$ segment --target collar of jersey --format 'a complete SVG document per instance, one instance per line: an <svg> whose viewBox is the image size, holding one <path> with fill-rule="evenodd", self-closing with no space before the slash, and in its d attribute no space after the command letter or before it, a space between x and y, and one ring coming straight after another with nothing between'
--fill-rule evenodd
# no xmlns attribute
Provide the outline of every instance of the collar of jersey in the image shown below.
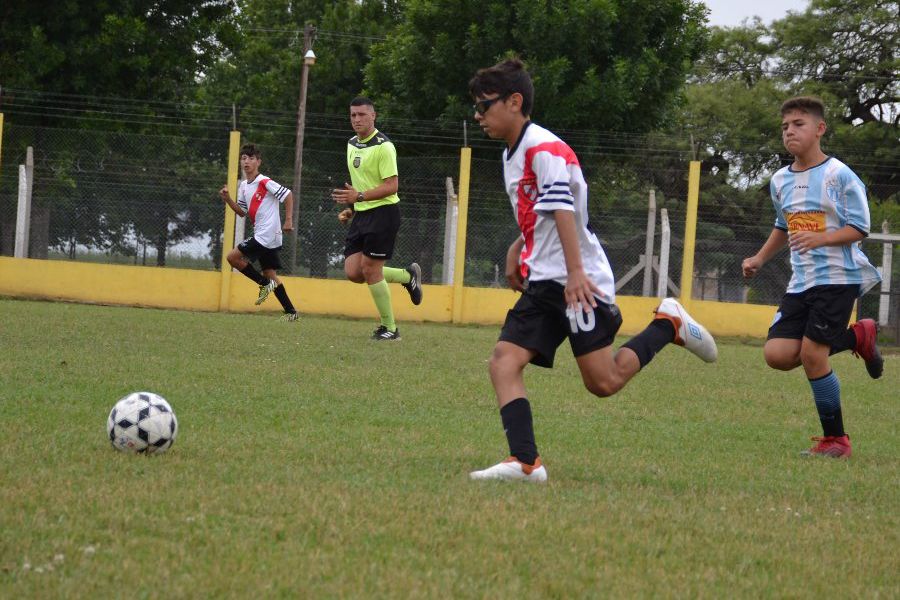
<svg viewBox="0 0 900 600"><path fill-rule="evenodd" d="M249 180L243 179L249 184L253 183L256 181L261 177L262 177L262 173L258 172L256 176L251 180Z"/></svg>
<svg viewBox="0 0 900 600"><path fill-rule="evenodd" d="M817 164L802 170L794 170L790 164L788 167L788 171L792 173L803 173L817 168L825 164L832 158L830 155L826 155L826 157L824 160Z"/></svg>
<svg viewBox="0 0 900 600"><path fill-rule="evenodd" d="M517 140L513 147L510 149L508 149L507 156L507 160L511 159L517 150L521 142L524 137L526 131L531 124L531 120L529 118L524 124Z"/></svg>
<svg viewBox="0 0 900 600"><path fill-rule="evenodd" d="M375 129L371 135L364 139L362 139L358 138L358 142L362 144L368 143L368 141L372 140L378 133L378 129Z"/></svg>

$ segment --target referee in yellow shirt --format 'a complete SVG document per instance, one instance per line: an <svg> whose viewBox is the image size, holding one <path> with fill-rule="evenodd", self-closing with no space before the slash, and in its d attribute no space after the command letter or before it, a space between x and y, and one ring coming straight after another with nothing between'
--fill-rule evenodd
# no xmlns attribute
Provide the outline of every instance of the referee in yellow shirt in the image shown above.
<svg viewBox="0 0 900 600"><path fill-rule="evenodd" d="M421 269L417 263L410 264L408 268L385 267L385 262L391 258L400 224L397 158L395 146L386 136L375 128L376 113L372 101L364 97L357 97L350 104L351 125L356 135L349 140L347 148L347 161L351 184L345 183L344 188L333 190L332 196L335 201L348 207L338 217L343 222L353 218L346 237L344 269L348 279L356 283L366 283L380 316L380 324L371 338L378 341L392 341L401 339L394 317L389 283L400 283L406 288L414 305L418 305L422 302Z"/></svg>

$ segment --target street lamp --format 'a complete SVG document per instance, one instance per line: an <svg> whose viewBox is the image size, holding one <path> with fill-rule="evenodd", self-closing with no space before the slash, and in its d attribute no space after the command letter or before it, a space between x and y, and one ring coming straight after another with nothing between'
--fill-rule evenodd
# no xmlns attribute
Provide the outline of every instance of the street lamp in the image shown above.
<svg viewBox="0 0 900 600"><path fill-rule="evenodd" d="M312 49L312 45L315 37L315 28L307 24L304 29L304 43L305 53L303 59L298 109L295 149L294 176L292 194L294 199L292 216L294 225L294 229L292 234L293 242L291 249L290 262L292 275L296 274L297 262L297 253L299 225L299 213L303 148L305 121L305 106L306 102L309 68L315 64L316 56Z"/></svg>

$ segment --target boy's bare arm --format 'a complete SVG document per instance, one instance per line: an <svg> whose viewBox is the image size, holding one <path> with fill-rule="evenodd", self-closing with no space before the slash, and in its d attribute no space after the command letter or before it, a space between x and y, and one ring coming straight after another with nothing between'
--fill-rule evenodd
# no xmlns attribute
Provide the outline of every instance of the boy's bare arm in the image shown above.
<svg viewBox="0 0 900 600"><path fill-rule="evenodd" d="M235 213L242 217L246 215L246 213L230 196L227 185L222 187L220 191L220 196L231 208Z"/></svg>
<svg viewBox="0 0 900 600"><path fill-rule="evenodd" d="M744 259L742 265L743 277L748 278L753 277L762 266L783 248L788 241L788 233L781 229L773 228L768 239L757 253L756 255Z"/></svg>
<svg viewBox="0 0 900 600"><path fill-rule="evenodd" d="M289 192L284 202L285 206L285 218L284 223L282 227L283 231L289 232L293 230L293 205L294 201L292 193L293 192Z"/></svg>
<svg viewBox="0 0 900 600"><path fill-rule="evenodd" d="M565 289L565 296L567 304L572 308L590 311L597 305L595 295L602 295L601 291L587 276L584 270L579 245L574 212L565 210L557 210L553 213L565 258L567 273L567 283Z"/></svg>
<svg viewBox="0 0 900 600"><path fill-rule="evenodd" d="M519 257L525 242L521 234L510 246L507 252L505 270L505 275L509 285L514 291L524 292L524 281L521 272L519 261Z"/></svg>

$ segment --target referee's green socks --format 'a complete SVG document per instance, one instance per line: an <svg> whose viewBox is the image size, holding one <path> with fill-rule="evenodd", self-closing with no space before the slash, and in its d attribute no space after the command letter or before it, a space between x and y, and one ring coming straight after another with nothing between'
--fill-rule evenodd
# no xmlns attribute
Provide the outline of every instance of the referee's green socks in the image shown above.
<svg viewBox="0 0 900 600"><path fill-rule="evenodd" d="M390 283L408 284L411 280L411 274L407 269L401 268L383 267L384 280Z"/></svg>
<svg viewBox="0 0 900 600"><path fill-rule="evenodd" d="M368 287L381 318L381 324L393 332L397 330L392 308L391 292L386 279L383 279L377 283L368 285Z"/></svg>

